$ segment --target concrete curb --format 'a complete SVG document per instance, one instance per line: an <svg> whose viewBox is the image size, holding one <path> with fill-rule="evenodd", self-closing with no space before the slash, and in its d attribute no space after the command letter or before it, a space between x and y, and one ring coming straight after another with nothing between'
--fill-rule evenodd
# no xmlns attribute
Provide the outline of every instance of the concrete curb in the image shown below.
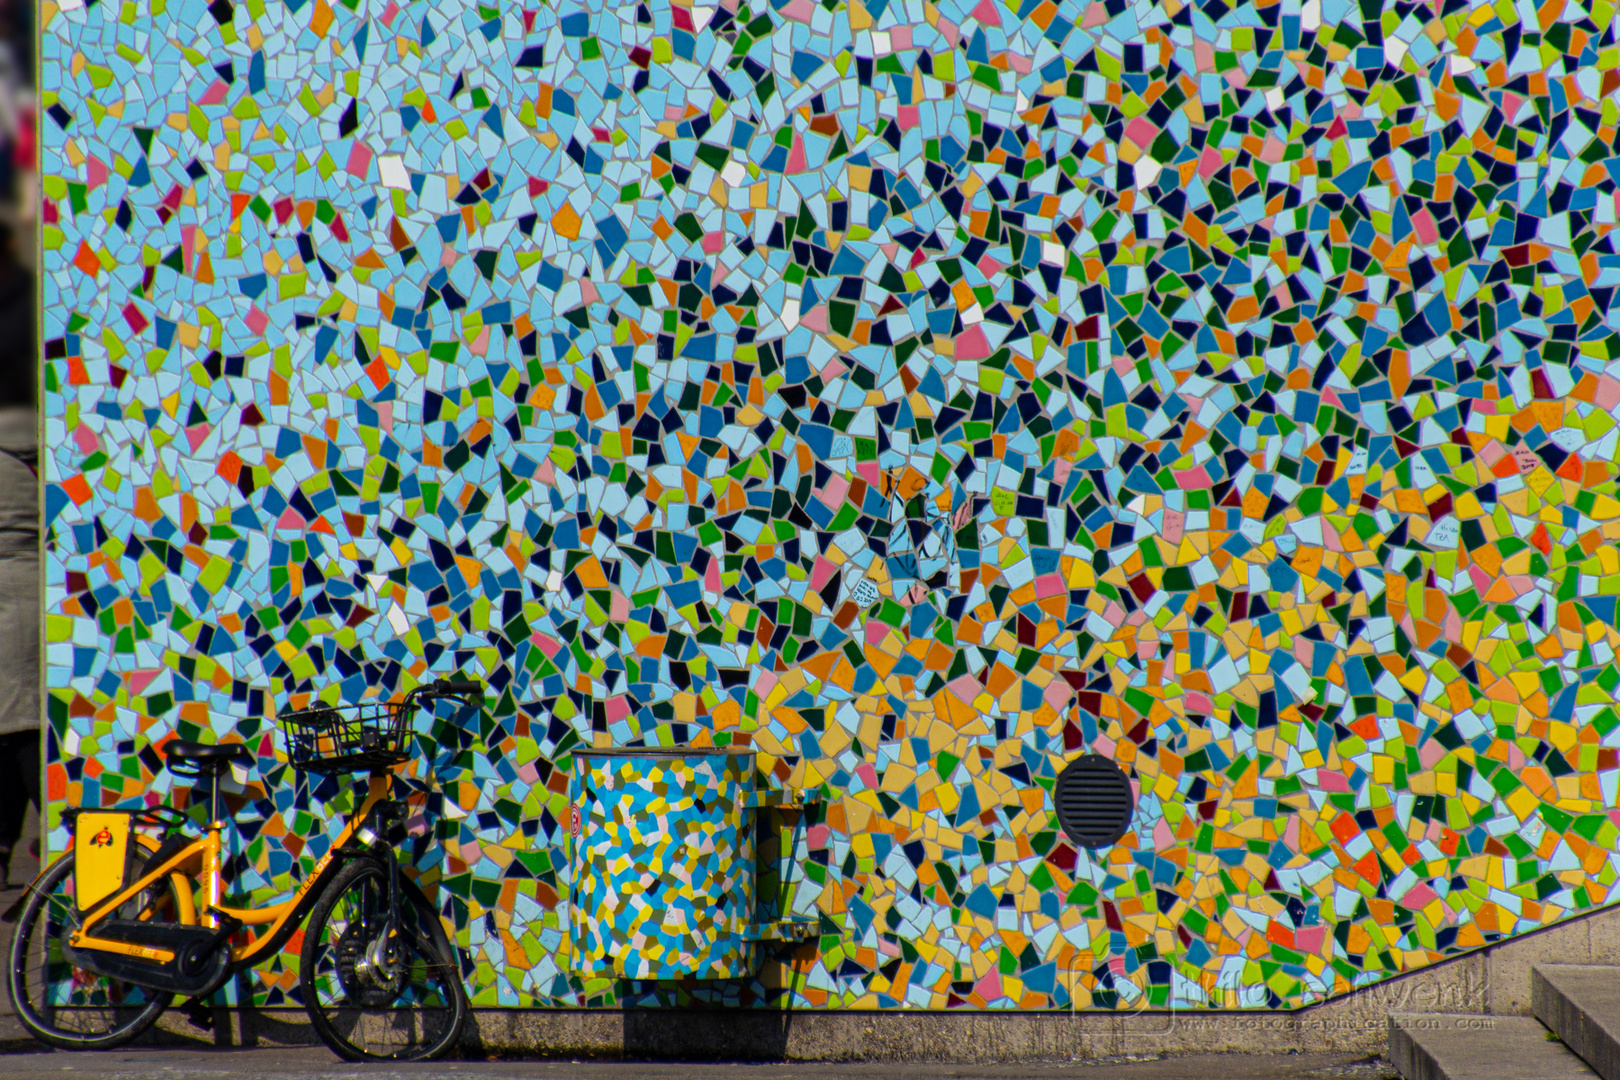
<svg viewBox="0 0 1620 1080"><path fill-rule="evenodd" d="M1620 1080L1620 975L1620 968L1592 965L1538 965L1532 970L1532 1001L1535 1015L1592 1068L1604 1080Z"/></svg>
<svg viewBox="0 0 1620 1080"><path fill-rule="evenodd" d="M1595 1074L1567 1047L1556 1041L1549 1041L1546 1029L1535 1018L1515 1016L1485 1017L1470 1015L1417 1014L1392 1014L1388 1020L1388 1057L1406 1080L1593 1080Z"/></svg>
<svg viewBox="0 0 1620 1080"><path fill-rule="evenodd" d="M1065 1014L799 1013L708 1010L592 1010L478 1009L472 1013L462 1045L470 1053L544 1058L780 1062L929 1062L968 1064L1093 1061L1123 1057L1220 1053L1273 1054L1340 1052L1371 1054L1382 1050L1386 1037L1385 1014L1377 998L1350 1009L1337 1002L1306 1013ZM215 1009L213 1030L201 1029L173 1009L143 1041L151 1044L262 1047L312 1045L315 1037L302 1009L237 1010Z"/></svg>
<svg viewBox="0 0 1620 1080"><path fill-rule="evenodd" d="M701 1010L581 1010L475 1009L462 1044L470 1053L536 1058L782 1062L931 1062L969 1064L1091 1061L1137 1055L1153 1056L1198 1053L1375 1053L1385 1040L1384 1013L1370 1008L1342 1014L1331 1004L1318 1011L1330 1015L1217 1013L1180 1014L832 1013ZM141 1042L169 1046L269 1047L313 1045L314 1033L301 1009L219 1009L215 1009L213 1030L196 1027L184 1014L172 1009Z"/></svg>

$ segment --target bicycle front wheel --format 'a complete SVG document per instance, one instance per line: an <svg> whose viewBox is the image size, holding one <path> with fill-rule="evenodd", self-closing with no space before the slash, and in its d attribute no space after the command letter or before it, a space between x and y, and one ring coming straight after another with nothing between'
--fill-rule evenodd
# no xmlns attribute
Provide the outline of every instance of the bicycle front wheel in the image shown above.
<svg viewBox="0 0 1620 1080"><path fill-rule="evenodd" d="M467 1011L467 1000L456 957L436 911L414 884L401 878L395 932L387 934L389 898L388 871L384 864L367 858L347 866L325 891L306 928L300 962L300 985L306 1008L320 1038L336 1053L348 1060L426 1061L441 1057L458 1042Z"/></svg>
<svg viewBox="0 0 1620 1080"><path fill-rule="evenodd" d="M153 1025L172 1000L172 995L96 974L74 966L63 951L61 938L79 922L74 889L74 857L70 854L59 860L35 883L22 909L12 943L9 986L18 1019L33 1036L50 1045L65 1049L102 1050L116 1047L134 1039ZM178 907L168 878L123 904L112 916L119 919L153 919L162 923L176 920ZM133 876L143 874L147 853L138 850L133 859Z"/></svg>

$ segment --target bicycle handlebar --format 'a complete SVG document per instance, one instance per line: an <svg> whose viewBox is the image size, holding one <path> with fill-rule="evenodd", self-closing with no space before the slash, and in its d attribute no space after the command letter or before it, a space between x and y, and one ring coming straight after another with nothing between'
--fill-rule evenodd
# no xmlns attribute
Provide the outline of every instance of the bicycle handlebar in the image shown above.
<svg viewBox="0 0 1620 1080"><path fill-rule="evenodd" d="M458 679L442 679L420 687L414 692L417 696L430 698L459 696L481 694L484 688L482 683L476 680Z"/></svg>

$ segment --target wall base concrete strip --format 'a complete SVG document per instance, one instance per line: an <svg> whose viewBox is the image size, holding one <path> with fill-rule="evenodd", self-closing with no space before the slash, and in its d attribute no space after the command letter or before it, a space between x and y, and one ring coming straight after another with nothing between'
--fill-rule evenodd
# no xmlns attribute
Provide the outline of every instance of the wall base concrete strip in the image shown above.
<svg viewBox="0 0 1620 1080"><path fill-rule="evenodd" d="M778 1013L747 1011L652 1011L477 1009L471 1015L464 1044L471 1052L544 1058L772 1061L997 1063L1089 1061L1127 1057L1215 1053L1375 1053L1385 1042L1384 1013L1329 1007L1317 1014L1221 1013L1123 1015L1099 1013ZM218 1009L214 1010L212 1030L195 1026L181 1010L170 1010L146 1039L152 1043L260 1047L310 1045L315 1038L302 1009Z"/></svg>
<svg viewBox="0 0 1620 1080"><path fill-rule="evenodd" d="M1393 1014L1389 1017L1388 1058L1407 1080L1594 1080L1595 1075L1570 1049L1559 1042L1549 1040L1547 1030L1534 1018L1511 1016L1488 1017L1438 1014Z"/></svg>
<svg viewBox="0 0 1620 1080"><path fill-rule="evenodd" d="M1620 1080L1620 967L1593 965L1536 964L1532 972L1532 1002L1536 1017L1554 1032L1604 1080Z"/></svg>

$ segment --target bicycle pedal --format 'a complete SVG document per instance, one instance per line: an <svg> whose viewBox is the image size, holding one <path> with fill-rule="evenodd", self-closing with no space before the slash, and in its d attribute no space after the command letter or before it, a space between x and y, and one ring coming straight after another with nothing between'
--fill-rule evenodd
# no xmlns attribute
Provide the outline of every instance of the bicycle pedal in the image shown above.
<svg viewBox="0 0 1620 1080"><path fill-rule="evenodd" d="M183 1006L182 1010L188 1021L194 1026L210 1032L215 1028L214 1010L197 999L193 998L187 1000Z"/></svg>

